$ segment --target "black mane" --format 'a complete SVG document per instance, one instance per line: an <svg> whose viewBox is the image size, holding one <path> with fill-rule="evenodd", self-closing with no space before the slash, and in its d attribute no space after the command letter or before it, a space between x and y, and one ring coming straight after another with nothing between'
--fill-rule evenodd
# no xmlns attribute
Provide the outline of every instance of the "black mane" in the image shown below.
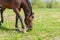
<svg viewBox="0 0 60 40"><path fill-rule="evenodd" d="M31 11L32 14L32 8L31 4L29 0L26 0L29 7Z"/></svg>

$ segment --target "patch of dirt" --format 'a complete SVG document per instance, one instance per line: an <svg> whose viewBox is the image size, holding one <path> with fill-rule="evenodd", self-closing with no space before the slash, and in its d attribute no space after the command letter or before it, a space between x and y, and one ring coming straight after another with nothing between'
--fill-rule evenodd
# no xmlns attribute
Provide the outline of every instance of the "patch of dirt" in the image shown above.
<svg viewBox="0 0 60 40"><path fill-rule="evenodd" d="M60 40L60 37L54 37L50 40Z"/></svg>

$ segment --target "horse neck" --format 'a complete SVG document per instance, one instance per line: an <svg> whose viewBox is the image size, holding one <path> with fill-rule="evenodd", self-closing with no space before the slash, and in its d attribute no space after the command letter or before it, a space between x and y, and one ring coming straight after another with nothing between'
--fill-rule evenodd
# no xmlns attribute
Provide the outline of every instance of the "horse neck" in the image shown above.
<svg viewBox="0 0 60 40"><path fill-rule="evenodd" d="M32 13L32 8L31 4L29 0L26 0L27 3Z"/></svg>
<svg viewBox="0 0 60 40"><path fill-rule="evenodd" d="M23 8L25 15L27 16L32 14L32 7L30 1L26 0L28 6L30 11L30 13L26 13L26 8Z"/></svg>
<svg viewBox="0 0 60 40"><path fill-rule="evenodd" d="M29 13L27 13L25 8L23 8L23 10L26 18L27 17L31 14Z"/></svg>

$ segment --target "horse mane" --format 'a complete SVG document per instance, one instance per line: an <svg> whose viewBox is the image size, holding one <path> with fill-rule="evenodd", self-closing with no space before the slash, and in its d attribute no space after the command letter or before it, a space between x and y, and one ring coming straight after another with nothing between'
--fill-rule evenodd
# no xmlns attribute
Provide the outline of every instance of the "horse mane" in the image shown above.
<svg viewBox="0 0 60 40"><path fill-rule="evenodd" d="M26 0L27 3L31 11L32 14L32 8L31 4L29 0Z"/></svg>

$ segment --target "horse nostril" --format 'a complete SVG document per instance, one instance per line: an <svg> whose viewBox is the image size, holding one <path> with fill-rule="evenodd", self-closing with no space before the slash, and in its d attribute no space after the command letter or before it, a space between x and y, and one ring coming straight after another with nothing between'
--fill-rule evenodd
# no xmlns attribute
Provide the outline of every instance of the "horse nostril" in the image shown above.
<svg viewBox="0 0 60 40"><path fill-rule="evenodd" d="M34 16L31 17L34 18Z"/></svg>

